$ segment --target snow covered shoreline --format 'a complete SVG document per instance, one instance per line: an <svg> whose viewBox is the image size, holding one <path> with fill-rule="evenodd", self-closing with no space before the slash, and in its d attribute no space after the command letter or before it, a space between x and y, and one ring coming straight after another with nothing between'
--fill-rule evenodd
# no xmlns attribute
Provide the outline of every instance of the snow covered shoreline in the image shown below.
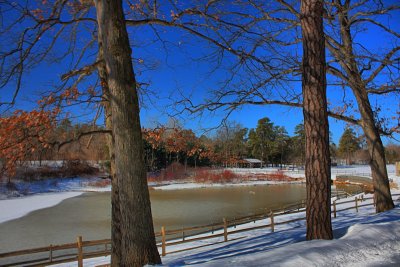
<svg viewBox="0 0 400 267"><path fill-rule="evenodd" d="M0 200L0 223L19 218L24 216L34 211L54 206L66 199L78 196L84 192L59 192L57 193L48 193L33 195L25 197L14 198L10 199Z"/></svg>

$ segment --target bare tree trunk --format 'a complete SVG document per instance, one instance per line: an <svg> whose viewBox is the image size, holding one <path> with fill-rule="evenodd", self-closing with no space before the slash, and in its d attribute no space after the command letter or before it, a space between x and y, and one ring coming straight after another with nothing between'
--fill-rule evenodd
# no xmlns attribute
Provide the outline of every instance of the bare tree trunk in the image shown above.
<svg viewBox="0 0 400 267"><path fill-rule="evenodd" d="M369 164L371 168L372 177L374 189L374 195L376 206L376 212L381 212L395 208L391 195L389 182L386 165L386 160L383 146L378 129L377 129L367 93L365 88L354 87L353 91L357 101L361 116L361 123L366 139L370 160Z"/></svg>
<svg viewBox="0 0 400 267"><path fill-rule="evenodd" d="M353 43L348 16L348 10L350 5L350 1L346 1L341 7L339 15L340 31L344 53L343 60L340 62L348 77L348 81L351 88L356 99L361 118L361 126L366 137L367 145L370 158L370 164L374 189L374 195L376 206L376 212L382 212L394 208L394 204L391 195L389 182L386 165L386 161L383 144L380 137L379 130L375 123L374 115L369 100L367 91L358 67L353 49Z"/></svg>
<svg viewBox="0 0 400 267"><path fill-rule="evenodd" d="M157 264L161 263L155 240L149 194L147 184L143 145L141 133L138 99L135 80L131 60L131 52L125 22L121 0L110 1L104 0L97 0L96 2L97 19L99 27L98 31L99 45L102 49L107 72L107 82L110 92L110 99L112 118L112 125L114 141L115 167L116 186L112 192L117 199L113 200L113 205L118 205L113 210L117 224L113 224L113 230L120 231L112 234L113 239L119 237L120 241L114 240L113 245L121 246L118 251L113 250L113 256L118 257L117 261L112 259L112 266L142 266L148 264Z"/></svg>
<svg viewBox="0 0 400 267"><path fill-rule="evenodd" d="M110 165L110 173L112 184L111 202L112 206L111 234L112 245L111 248L111 260L113 266L119 266L119 262L121 257L121 246L120 216L119 202L118 183L117 179L119 178L115 174L115 163L114 144L113 135L107 135L107 144L109 149ZM104 61L98 67L98 73L100 78L102 89L103 96L106 100L103 102L105 117L105 121L106 129L112 131L112 118L110 100L110 93L107 82L107 73L106 68L103 57L103 47L99 46L98 59Z"/></svg>
<svg viewBox="0 0 400 267"><path fill-rule="evenodd" d="M303 112L306 137L306 164L305 168L307 191L307 207L306 211L307 229L306 240L317 239L333 239L331 220L331 216L330 199L331 195L330 182L331 177L330 168L329 139L329 131L326 94L326 74L325 47L323 31L323 0L303 0L301 3L301 21L303 45L303 61L302 65L303 69L302 86L304 102Z"/></svg>

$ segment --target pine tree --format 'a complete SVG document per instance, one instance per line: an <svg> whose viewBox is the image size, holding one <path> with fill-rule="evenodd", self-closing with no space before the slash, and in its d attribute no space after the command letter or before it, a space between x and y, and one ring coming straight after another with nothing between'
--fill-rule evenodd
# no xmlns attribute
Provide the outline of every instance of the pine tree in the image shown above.
<svg viewBox="0 0 400 267"><path fill-rule="evenodd" d="M351 160L354 153L355 152L359 149L360 149L360 142L353 129L347 126L339 141L339 146L338 151L340 156L345 158L346 159L346 163L347 165L351 164Z"/></svg>

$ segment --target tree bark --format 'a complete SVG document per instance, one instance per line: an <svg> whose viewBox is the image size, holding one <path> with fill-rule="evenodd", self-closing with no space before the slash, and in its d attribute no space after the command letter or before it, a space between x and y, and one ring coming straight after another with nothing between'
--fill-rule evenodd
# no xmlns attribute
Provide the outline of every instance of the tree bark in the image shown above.
<svg viewBox="0 0 400 267"><path fill-rule="evenodd" d="M361 116L361 123L366 139L370 159L369 166L370 164L374 190L374 195L376 206L376 212L381 212L395 208L391 195L389 182L386 165L386 160L383 145L377 128L375 125L375 121L366 90L363 88L354 88L353 91L357 101Z"/></svg>
<svg viewBox="0 0 400 267"><path fill-rule="evenodd" d="M330 168L329 139L329 131L326 92L326 73L325 50L325 44L323 32L323 0L303 0L301 3L301 21L303 45L303 59L302 66L303 70L302 85L304 104L303 110L306 139L306 164L305 168L307 192L307 206L306 210L307 232L306 236L307 240L316 239L332 239L331 211L330 204L331 191L330 186L331 175Z"/></svg>
<svg viewBox="0 0 400 267"><path fill-rule="evenodd" d="M119 266L119 262L121 257L120 253L121 249L120 214L119 204L118 183L118 178L115 174L115 163L114 144L114 140L113 135L107 135L107 145L109 149L110 167L110 173L112 185L111 200L112 207L111 234L112 245L111 248L111 260L113 266ZM98 55L98 60L102 61L102 63L98 65L98 72L101 84L103 97L105 99L103 102L106 129L112 131L112 117L110 99L110 93L109 88L107 82L107 73L103 55L103 47L100 45Z"/></svg>
<svg viewBox="0 0 400 267"><path fill-rule="evenodd" d="M348 16L348 12L350 1L346 1L346 3L340 6L339 18L340 28L340 33L342 41L342 46L343 56L340 62L341 66L345 70L348 77L349 86L350 86L356 99L361 118L361 122L360 124L366 137L367 145L370 158L370 164L374 189L374 195L376 206L376 212L382 212L394 208L394 204L391 195L389 182L386 165L386 161L383 144L380 136L378 127L375 124L374 116L367 93L366 86L363 80L356 61L353 47L353 43Z"/></svg>
<svg viewBox="0 0 400 267"><path fill-rule="evenodd" d="M112 121L113 138L115 161L115 176L112 193L113 215L113 221L112 231L118 231L112 234L113 246L112 258L112 266L142 266L148 264L160 264L161 260L156 245L152 219L150 200L146 176L146 172L139 114L139 106L135 79L131 59L131 50L127 33L121 0L95 0L97 14L99 46L101 47L106 68L107 80L109 92Z"/></svg>

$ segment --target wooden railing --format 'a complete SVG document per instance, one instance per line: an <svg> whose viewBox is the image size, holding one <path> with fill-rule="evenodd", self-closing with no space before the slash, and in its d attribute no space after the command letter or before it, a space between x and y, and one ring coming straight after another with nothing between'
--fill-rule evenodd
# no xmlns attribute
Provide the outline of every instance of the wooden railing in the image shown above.
<svg viewBox="0 0 400 267"><path fill-rule="evenodd" d="M290 205L278 210L272 210L267 213L259 214L228 220L224 218L221 222L202 226L198 226L172 230L168 230L163 226L160 232L155 233L157 240L157 244L161 251L162 256L169 254L175 253L239 239L244 237L234 237L229 239L229 236L243 232L259 229L264 229L269 228L271 232L275 232L275 226L291 223L298 221L305 220L304 214L305 210L305 202L301 201ZM110 255L111 251L111 240L107 239L91 241L85 241L79 236L76 243L72 243L60 245L52 245L45 247L15 251L0 254L0 266L41 266L69 262L78 262L79 267L83 266L83 259L91 258ZM375 205L374 201L370 203L364 203L368 200L374 200L373 197L365 198L363 194L361 197L356 197L352 200L337 203L336 199L332 204L332 210L333 218L337 218L337 213L348 210L353 209L357 212L362 207ZM181 248L179 246L183 244L208 239L217 239L206 244ZM289 214L299 214L299 218L295 218L283 221L276 218ZM267 220L266 224L261 224L254 226L248 226L249 223L261 220ZM354 205L340 209L340 206L354 202ZM167 251L167 247L178 246L176 250ZM400 196L400 194L394 194L391 196Z"/></svg>
<svg viewBox="0 0 400 267"><path fill-rule="evenodd" d="M93 241L83 241L81 236L79 236L76 243L71 243L59 245L51 245L46 247L42 247L11 252L4 253L0 254L0 266L44 266L50 264L54 264L77 261L78 263L82 263L83 259L110 255L111 243L110 239L97 240ZM83 251L85 247L88 251Z"/></svg>

